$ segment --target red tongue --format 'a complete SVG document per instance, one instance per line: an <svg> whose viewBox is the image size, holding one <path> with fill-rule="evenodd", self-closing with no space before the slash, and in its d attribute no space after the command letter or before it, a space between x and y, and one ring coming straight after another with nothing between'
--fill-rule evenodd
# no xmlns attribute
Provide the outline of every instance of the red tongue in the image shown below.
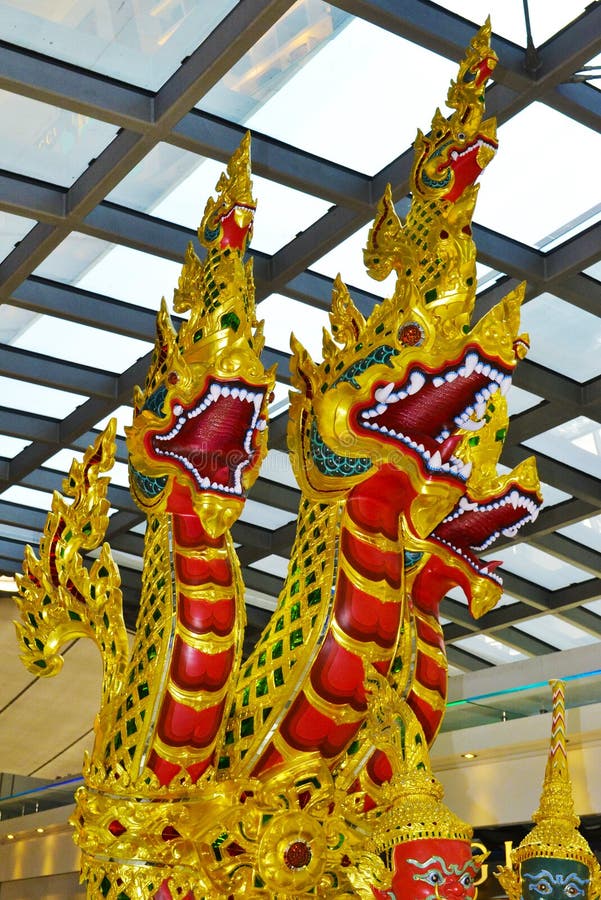
<svg viewBox="0 0 601 900"><path fill-rule="evenodd" d="M443 442L443 443L439 445L439 449L441 456L443 462L447 462L462 439L462 435L452 435Z"/></svg>
<svg viewBox="0 0 601 900"><path fill-rule="evenodd" d="M482 571L486 573L491 574L500 566L502 565L502 560L494 560L488 562L484 567Z"/></svg>

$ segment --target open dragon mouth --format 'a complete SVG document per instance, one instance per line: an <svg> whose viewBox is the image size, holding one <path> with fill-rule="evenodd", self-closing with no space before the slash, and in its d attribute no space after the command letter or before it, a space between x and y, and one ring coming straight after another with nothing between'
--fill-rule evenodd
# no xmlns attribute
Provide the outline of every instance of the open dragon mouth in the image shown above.
<svg viewBox="0 0 601 900"><path fill-rule="evenodd" d="M261 414L265 391L252 388L242 382L228 383L212 380L206 392L193 406L186 408L176 403L173 407L174 420L168 431L153 434L150 439L151 448L158 457L165 457L182 468L187 474L192 476L198 488L243 496L242 473L252 462L256 451L257 435L267 425Z"/></svg>
<svg viewBox="0 0 601 900"><path fill-rule="evenodd" d="M460 196L467 185L474 183L486 165L495 154L498 146L496 142L481 135L471 143L460 149L453 149L449 155L449 161L439 167L439 171L443 171L450 166L454 173L454 183L452 188L445 196L446 200L454 201Z"/></svg>
<svg viewBox="0 0 601 900"><path fill-rule="evenodd" d="M500 563L496 561L486 563L478 558L477 554L485 551L502 535L512 539L525 524L535 521L539 513L540 501L535 494L524 492L513 482L503 494L487 501L476 502L465 495L461 497L456 507L431 534L430 538L446 547L466 561L478 574L488 576L501 585L503 581L494 571Z"/></svg>
<svg viewBox="0 0 601 900"><path fill-rule="evenodd" d="M511 375L471 349L463 359L442 372L432 373L414 368L405 382L380 385L374 392L374 405L359 409L357 421L361 428L381 435L383 439L401 444L418 454L428 472L449 474L466 481L471 471L471 464L463 462L452 454L460 439L456 433L458 429L477 431L485 424L484 417L489 399L498 391L505 395L511 384Z"/></svg>

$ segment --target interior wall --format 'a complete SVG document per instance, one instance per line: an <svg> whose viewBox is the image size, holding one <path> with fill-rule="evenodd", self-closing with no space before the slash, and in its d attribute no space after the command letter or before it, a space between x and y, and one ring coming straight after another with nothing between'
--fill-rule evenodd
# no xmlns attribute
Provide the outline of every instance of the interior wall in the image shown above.
<svg viewBox="0 0 601 900"><path fill-rule="evenodd" d="M548 754L551 730L551 713L440 734L431 752L433 769L445 789L445 801L452 810L476 827L530 821L539 802ZM581 816L601 813L601 703L567 710L568 760L576 813ZM462 755L468 752L476 754L476 759L466 760Z"/></svg>

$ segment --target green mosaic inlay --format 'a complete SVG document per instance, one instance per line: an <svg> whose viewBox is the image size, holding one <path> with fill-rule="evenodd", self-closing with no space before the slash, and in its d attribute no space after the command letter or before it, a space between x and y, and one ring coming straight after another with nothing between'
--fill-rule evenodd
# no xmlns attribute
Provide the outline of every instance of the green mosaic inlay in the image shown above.
<svg viewBox="0 0 601 900"><path fill-rule="evenodd" d="M299 628L290 633L290 648L292 651L303 644L303 635L302 628Z"/></svg>

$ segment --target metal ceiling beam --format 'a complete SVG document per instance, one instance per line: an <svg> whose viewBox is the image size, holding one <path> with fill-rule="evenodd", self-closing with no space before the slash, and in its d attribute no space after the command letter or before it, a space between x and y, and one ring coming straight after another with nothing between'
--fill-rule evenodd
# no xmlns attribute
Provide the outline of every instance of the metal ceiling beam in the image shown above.
<svg viewBox="0 0 601 900"><path fill-rule="evenodd" d="M172 128L219 79L253 46L254 42L272 26L291 5L291 0L240 0L230 13L153 97L153 125L143 134L122 130L67 191L66 202L67 216L62 225L37 224L25 237L18 246L0 265L0 296L6 298L58 245L104 198L147 153L169 134Z"/></svg>

